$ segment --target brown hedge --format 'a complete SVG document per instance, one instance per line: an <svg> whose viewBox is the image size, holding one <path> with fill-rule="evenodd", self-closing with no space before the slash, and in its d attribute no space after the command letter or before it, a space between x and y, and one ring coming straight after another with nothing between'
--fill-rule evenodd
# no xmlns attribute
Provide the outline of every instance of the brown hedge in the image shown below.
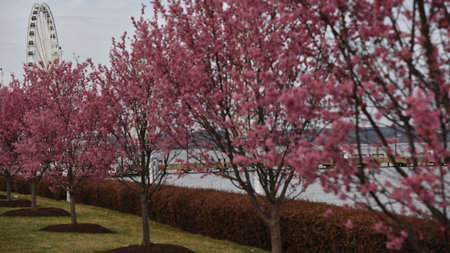
<svg viewBox="0 0 450 253"><path fill-rule="evenodd" d="M60 200L65 199L65 192L60 189L56 189L55 191L51 191L49 187L53 185L50 181L43 178L39 182L36 186L37 195L48 198L51 198L56 200ZM31 194L31 187L30 182L21 176L15 176L11 185L11 190L18 193L25 194ZM6 191L6 179L4 176L0 176L0 190Z"/></svg>
<svg viewBox="0 0 450 253"><path fill-rule="evenodd" d="M150 219L191 232L206 235L214 238L230 240L238 243L270 250L270 237L268 229L255 213L247 196L240 194L203 189L194 189L163 185L153 196L150 203ZM347 209L327 204L296 200L285 200L282 205L280 213L284 252L388 252L386 248L386 237L374 231L374 226L379 220L380 213L353 209ZM132 193L128 187L117 181L107 180L96 184L87 182L81 186L76 198L78 203L94 205L133 214L140 215L140 206L138 196ZM450 252L449 237L440 232L437 225L431 221L414 218L408 218L408 222L424 233L425 238L422 242L425 246L427 252ZM63 192L50 194L48 181L42 179L38 186L38 195L59 199L64 196ZM29 193L29 186L23 178L15 177L13 190L22 193ZM350 218L356 226L352 229L347 229L344 224ZM411 243L407 241L401 251L408 252L412 251ZM6 180L0 176L0 190L6 190ZM322 215L327 209L331 209L333 213L328 219ZM129 187L139 188L134 184L129 182Z"/></svg>

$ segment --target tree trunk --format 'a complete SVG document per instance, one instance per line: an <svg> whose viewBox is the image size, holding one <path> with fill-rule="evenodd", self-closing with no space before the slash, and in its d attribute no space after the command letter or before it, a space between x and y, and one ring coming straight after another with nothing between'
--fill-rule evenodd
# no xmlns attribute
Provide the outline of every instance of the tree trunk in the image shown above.
<svg viewBox="0 0 450 253"><path fill-rule="evenodd" d="M10 201L11 199L11 184L12 182L11 177L6 177L7 185L7 201Z"/></svg>
<svg viewBox="0 0 450 253"><path fill-rule="evenodd" d="M271 237L271 243L272 253L281 253L282 251L282 245L280 227L280 222L279 207L276 205L272 207L271 218L270 216L269 226Z"/></svg>
<svg viewBox="0 0 450 253"><path fill-rule="evenodd" d="M77 224L76 214L75 203L75 193L73 191L69 191L70 195L70 206L71 220L72 224Z"/></svg>
<svg viewBox="0 0 450 253"><path fill-rule="evenodd" d="M150 245L150 241L149 222L148 209L148 205L146 201L146 195L145 193L141 193L141 200L142 220L142 224L143 238L142 245L144 246L148 246Z"/></svg>
<svg viewBox="0 0 450 253"><path fill-rule="evenodd" d="M31 209L37 209L36 196L36 179L32 179L31 184Z"/></svg>

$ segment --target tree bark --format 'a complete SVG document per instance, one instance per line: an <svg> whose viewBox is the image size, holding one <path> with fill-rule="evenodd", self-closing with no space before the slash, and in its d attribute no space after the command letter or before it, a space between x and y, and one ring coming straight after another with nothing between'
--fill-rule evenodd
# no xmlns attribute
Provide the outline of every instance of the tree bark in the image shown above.
<svg viewBox="0 0 450 253"><path fill-rule="evenodd" d="M37 184L35 179L32 179L31 184L31 209L37 209L36 194L36 184Z"/></svg>
<svg viewBox="0 0 450 253"><path fill-rule="evenodd" d="M72 224L77 224L76 214L75 203L75 193L73 191L69 191L70 195L70 206L71 220Z"/></svg>
<svg viewBox="0 0 450 253"><path fill-rule="evenodd" d="M7 185L7 201L10 201L11 199L11 184L12 182L11 177L6 177Z"/></svg>
<svg viewBox="0 0 450 253"><path fill-rule="evenodd" d="M145 193L141 193L140 200L141 198L141 207L142 213L141 211L142 221L142 226L143 234L142 232L143 238L142 245L145 246L149 246L150 244L150 239L149 224L148 207L146 199L146 195Z"/></svg>
<svg viewBox="0 0 450 253"><path fill-rule="evenodd" d="M282 251L281 231L280 230L280 221L279 208L277 205L273 206L272 205L272 210L270 220L268 225L269 225L270 232L271 236L271 243L272 253L281 253Z"/></svg>

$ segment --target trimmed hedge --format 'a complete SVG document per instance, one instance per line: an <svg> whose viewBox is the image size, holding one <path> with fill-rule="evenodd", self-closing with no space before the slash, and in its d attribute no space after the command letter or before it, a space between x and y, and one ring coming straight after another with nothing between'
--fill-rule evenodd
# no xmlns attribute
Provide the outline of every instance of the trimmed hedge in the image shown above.
<svg viewBox="0 0 450 253"><path fill-rule="evenodd" d="M65 199L66 193L60 189L53 191L50 190L50 186L52 186L52 184L49 180L43 179L36 185L36 191L37 195L48 198L51 198L57 200L61 200ZM30 183L21 176L15 176L11 185L11 191L23 194L31 194L31 187ZM0 176L0 190L6 191L6 179L4 176Z"/></svg>
<svg viewBox="0 0 450 253"><path fill-rule="evenodd" d="M154 194L150 204L150 219L176 227L189 232L198 233L215 238L228 240L241 244L253 246L265 249L270 249L270 237L269 230L257 215L246 195L203 189L193 189L164 185ZM280 213L283 248L284 252L388 252L386 248L386 237L374 231L374 224L378 222L380 213L353 209L347 209L327 204L296 200L286 200L281 207ZM79 203L99 206L128 213L140 215L139 197L131 192L130 187L138 189L137 185L130 183L126 186L118 181L107 180L96 184L92 183L83 183L75 199ZM423 242L429 252L450 252L449 238L439 231L438 226L431 221L414 218L407 219L417 229L423 232L425 238ZM37 185L37 193L42 196L57 199L64 199L64 191L49 192L49 182L44 179ZM20 193L29 194L30 189L26 181L20 177L16 177L13 184L12 190ZM403 246L402 251L409 253L412 249L411 243L407 242ZM6 190L6 180L0 176L0 190ZM347 229L344 224L350 218L355 226L351 229ZM326 218L322 215L328 208L334 212L330 218Z"/></svg>

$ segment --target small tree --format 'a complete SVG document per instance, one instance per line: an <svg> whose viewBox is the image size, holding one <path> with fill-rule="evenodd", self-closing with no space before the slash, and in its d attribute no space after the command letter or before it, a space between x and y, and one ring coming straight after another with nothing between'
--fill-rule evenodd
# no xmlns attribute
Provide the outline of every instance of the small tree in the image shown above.
<svg viewBox="0 0 450 253"><path fill-rule="evenodd" d="M139 33L148 33L146 26L150 26L151 38L143 42L153 50L146 60L152 65L159 98L164 105L164 115L168 129L172 129L170 136L177 140L179 145L187 149L185 140L191 138L190 143L203 140L188 151L191 158L202 164L206 173L211 173L211 169L222 169L218 174L230 180L248 195L255 210L270 230L272 252L282 252L282 241L280 229L280 206L284 198L292 193L289 187L301 185L300 192L318 177L318 164L324 159L322 150L316 141L325 127L331 127L332 123L340 117L339 111L332 106L334 102L328 95L335 89L335 79L329 80L321 64L321 55L315 51L315 46L307 35L306 26L297 19L296 10L289 5L283 6L271 1L179 1L170 3L166 9L156 0L154 14L163 20L140 21ZM196 133L193 139L188 133ZM295 103L298 98L303 104ZM261 186L261 193L256 189Z"/></svg>
<svg viewBox="0 0 450 253"><path fill-rule="evenodd" d="M6 87L0 87L0 173L5 176L7 184L7 201L11 200L11 185L13 177L22 170L20 155L14 144L21 138L23 128L22 127L27 103L23 91L19 86L17 80L15 80L11 83L10 88Z"/></svg>
<svg viewBox="0 0 450 253"><path fill-rule="evenodd" d="M24 156L29 158L27 167L32 172L37 168L48 168L48 174L53 181L55 187L61 187L70 194L70 207L72 224L77 224L75 202L77 189L83 179L88 178L100 179L107 175L110 166L114 159L114 149L110 141L104 133L102 126L103 121L99 119L99 114L93 113L99 107L94 107L97 100L97 90L88 83L87 69L90 63L77 64L74 68L70 62L49 64L48 67L36 68L26 73L31 96L38 100L37 106L30 113L28 126L30 130L29 138L23 143L22 149Z"/></svg>
<svg viewBox="0 0 450 253"><path fill-rule="evenodd" d="M148 59L148 54L152 54L152 49L142 41L148 40L150 35L141 27L141 23L133 22L137 30L131 41L131 50L126 49L126 32L119 43L113 41L113 48L110 54L111 68L101 67L97 80L102 87L102 97L103 109L106 113L105 117L112 122L108 132L113 136L119 152L115 170L116 170L115 178L124 184L140 198L143 236L142 246L150 246L149 217L149 203L152 195L159 187L167 173L166 169L171 159L175 158L176 152L171 152L168 140L164 135L161 122L165 120L160 115L161 105L155 98L153 89L155 85L152 75L152 63ZM130 180L138 185L137 189L129 186Z"/></svg>
<svg viewBox="0 0 450 253"><path fill-rule="evenodd" d="M50 147L58 136L57 130L57 126L52 126L44 112L40 111L40 108L43 108L43 101L40 93L36 91L36 87L30 84L37 81L27 79L37 77L30 73L31 69L25 67L25 79L22 85L28 105L21 128L22 133L20 137L14 144L19 156L22 168L21 175L30 182L31 196L31 208L36 210L37 206L36 196L37 198L36 186L52 164L52 158L55 156L54 149Z"/></svg>
<svg viewBox="0 0 450 253"><path fill-rule="evenodd" d="M34 110L30 110L25 115L25 120L23 128L23 132L24 134L15 145L20 155L21 164L23 168L21 175L30 182L31 196L31 208L36 210L37 206L36 195L37 197L36 187L40 180L54 164L53 159L56 155L53 145L58 137L58 125L53 125L54 121L49 121L50 116L47 111L42 111L38 112Z"/></svg>

